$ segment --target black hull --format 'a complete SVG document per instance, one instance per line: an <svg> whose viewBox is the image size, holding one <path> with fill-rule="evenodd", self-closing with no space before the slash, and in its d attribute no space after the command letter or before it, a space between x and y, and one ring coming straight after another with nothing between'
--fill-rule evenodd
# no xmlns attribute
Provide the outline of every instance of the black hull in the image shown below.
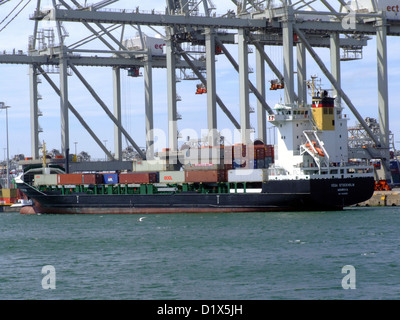
<svg viewBox="0 0 400 320"><path fill-rule="evenodd" d="M336 210L340 210L347 206L353 205L367 200L372 196L374 188L374 181L372 177L366 178L328 179L272 181L263 184L262 193L220 193L204 194L185 192L170 194L129 195L127 194L99 195L80 193L65 195L41 192L26 184L18 185L22 192L34 201L34 206L29 209L25 208L20 213L60 213L65 214L115 213L119 214L126 213L169 213L186 212L190 213L211 212L244 212L289 211Z"/></svg>

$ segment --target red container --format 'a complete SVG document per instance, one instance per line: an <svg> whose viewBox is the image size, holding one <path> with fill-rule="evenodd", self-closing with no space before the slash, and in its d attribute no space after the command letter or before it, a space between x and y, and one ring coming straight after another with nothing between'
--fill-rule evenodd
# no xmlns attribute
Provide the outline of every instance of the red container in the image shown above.
<svg viewBox="0 0 400 320"><path fill-rule="evenodd" d="M103 182L103 175L99 174L82 174L82 183L85 184L102 184Z"/></svg>
<svg viewBox="0 0 400 320"><path fill-rule="evenodd" d="M265 157L274 157L274 146L272 145L265 145Z"/></svg>
<svg viewBox="0 0 400 320"><path fill-rule="evenodd" d="M255 148L254 147L255 151L255 155L254 158L255 160L264 159L265 157L265 148L262 144L262 146L254 146Z"/></svg>
<svg viewBox="0 0 400 320"><path fill-rule="evenodd" d="M158 181L157 177L157 173L137 172L133 172L135 173L124 173L119 175L119 182L124 184L125 183L157 183Z"/></svg>
<svg viewBox="0 0 400 320"><path fill-rule="evenodd" d="M246 145L242 144L235 144L233 148L233 157L234 159L239 158L246 157Z"/></svg>
<svg viewBox="0 0 400 320"><path fill-rule="evenodd" d="M82 174L58 174L57 179L57 183L60 185L71 185L82 184Z"/></svg>
<svg viewBox="0 0 400 320"><path fill-rule="evenodd" d="M202 183L211 182L222 182L226 181L226 171L224 170L210 170L206 171L185 171L185 181L190 183L191 182L204 182Z"/></svg>

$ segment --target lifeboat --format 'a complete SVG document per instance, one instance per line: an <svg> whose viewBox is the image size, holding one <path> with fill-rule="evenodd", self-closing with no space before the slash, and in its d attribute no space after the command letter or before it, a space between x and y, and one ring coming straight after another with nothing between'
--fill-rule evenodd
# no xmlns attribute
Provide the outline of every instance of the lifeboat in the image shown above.
<svg viewBox="0 0 400 320"><path fill-rule="evenodd" d="M313 146L313 148L309 142L307 142L306 147L315 153L317 153L319 156L324 157L325 155L322 149L318 147L317 146L315 141L311 141Z"/></svg>

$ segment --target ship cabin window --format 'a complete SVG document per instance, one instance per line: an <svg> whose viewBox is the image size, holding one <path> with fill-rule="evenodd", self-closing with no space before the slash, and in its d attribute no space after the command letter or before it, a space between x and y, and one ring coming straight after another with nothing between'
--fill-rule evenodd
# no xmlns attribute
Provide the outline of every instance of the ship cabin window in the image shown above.
<svg viewBox="0 0 400 320"><path fill-rule="evenodd" d="M335 120L332 120L332 125L335 126Z"/></svg>
<svg viewBox="0 0 400 320"><path fill-rule="evenodd" d="M333 108L329 108L329 114L333 114Z"/></svg>

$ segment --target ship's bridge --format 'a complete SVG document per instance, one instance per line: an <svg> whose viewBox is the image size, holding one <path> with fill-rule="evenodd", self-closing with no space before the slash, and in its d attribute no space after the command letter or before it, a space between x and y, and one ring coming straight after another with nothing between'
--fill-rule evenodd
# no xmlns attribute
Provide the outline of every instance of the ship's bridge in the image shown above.
<svg viewBox="0 0 400 320"><path fill-rule="evenodd" d="M276 104L274 108L275 112L276 111L274 115L269 115L268 117L268 121L272 123L277 122L283 121L298 120L305 120L309 118L310 114L310 108L297 105L298 104L293 104L289 105L285 104Z"/></svg>

